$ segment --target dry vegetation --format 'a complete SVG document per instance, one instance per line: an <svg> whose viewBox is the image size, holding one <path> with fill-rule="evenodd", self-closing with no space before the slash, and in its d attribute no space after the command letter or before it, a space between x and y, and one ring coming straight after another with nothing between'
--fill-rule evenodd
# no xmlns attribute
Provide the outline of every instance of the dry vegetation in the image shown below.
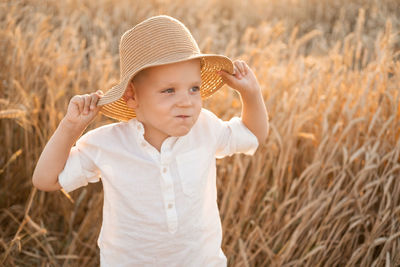
<svg viewBox="0 0 400 267"><path fill-rule="evenodd" d="M69 99L74 95L108 88L119 79L118 54L119 38L124 31L151 15L164 14L175 16L187 25L197 40L202 52L219 53L246 60L256 73L263 90L270 117L271 130L268 141L261 146L254 157L238 155L218 161L219 202L224 231L223 248L231 266L398 266L400 262L400 121L399 91L400 79L399 0L342 0L188 1L88 1L69 0L63 1L19 1L0 2L0 141L0 266L95 266L99 264L97 241L101 220L102 194L101 183L91 184L67 195L62 192L40 192L32 187L31 176L40 152L63 116ZM235 92L225 86L217 95L206 102L205 106L226 119L240 112L240 103ZM89 129L111 122L103 116L99 116Z"/></svg>

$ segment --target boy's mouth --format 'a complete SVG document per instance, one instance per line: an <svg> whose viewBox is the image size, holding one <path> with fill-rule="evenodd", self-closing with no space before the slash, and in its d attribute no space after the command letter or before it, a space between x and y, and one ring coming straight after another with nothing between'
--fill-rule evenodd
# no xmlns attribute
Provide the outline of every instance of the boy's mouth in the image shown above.
<svg viewBox="0 0 400 267"><path fill-rule="evenodd" d="M182 118L187 118L191 116L185 115L179 115L175 117Z"/></svg>

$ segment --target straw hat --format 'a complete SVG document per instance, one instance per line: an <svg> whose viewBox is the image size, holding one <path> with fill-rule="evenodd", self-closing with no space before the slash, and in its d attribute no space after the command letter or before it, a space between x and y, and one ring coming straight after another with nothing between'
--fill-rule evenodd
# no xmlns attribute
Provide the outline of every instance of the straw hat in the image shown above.
<svg viewBox="0 0 400 267"><path fill-rule="evenodd" d="M127 106L122 97L130 80L141 70L148 67L184 61L197 58L201 58L201 75L202 83L200 91L202 99L210 96L224 85L222 78L214 71L222 69L232 74L233 72L233 62L227 57L222 55L212 54L202 54L195 40L188 29L183 23L172 17L164 15L158 16L150 17L124 33L121 38L119 47L120 57L120 79L119 83L106 92L103 97L99 100L98 105L103 106L100 112L109 117L120 120L125 121L135 117L135 111Z"/></svg>

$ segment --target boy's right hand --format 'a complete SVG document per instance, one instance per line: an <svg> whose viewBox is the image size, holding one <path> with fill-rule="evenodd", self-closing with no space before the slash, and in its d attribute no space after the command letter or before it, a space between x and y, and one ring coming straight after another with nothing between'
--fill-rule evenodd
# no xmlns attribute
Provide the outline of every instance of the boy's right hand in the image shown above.
<svg viewBox="0 0 400 267"><path fill-rule="evenodd" d="M67 113L65 116L66 121L71 124L78 129L82 130L86 128L89 124L96 116L102 107L97 105L98 100L104 95L102 91L98 90L97 92L89 94L81 95L76 95L72 97L68 106Z"/></svg>

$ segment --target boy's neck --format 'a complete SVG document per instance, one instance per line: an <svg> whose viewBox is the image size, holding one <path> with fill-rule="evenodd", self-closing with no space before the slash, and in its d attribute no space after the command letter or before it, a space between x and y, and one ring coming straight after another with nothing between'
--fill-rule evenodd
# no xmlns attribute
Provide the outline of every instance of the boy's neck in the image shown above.
<svg viewBox="0 0 400 267"><path fill-rule="evenodd" d="M156 148L158 152L160 152L163 142L169 137L171 137L169 135L143 122L140 122L143 124L144 130L144 139L151 145L155 148Z"/></svg>
<svg viewBox="0 0 400 267"><path fill-rule="evenodd" d="M152 134L145 130L144 137L145 140L155 148L156 148L159 153L161 151L161 147L164 141L164 140L168 138L168 136L159 134Z"/></svg>

